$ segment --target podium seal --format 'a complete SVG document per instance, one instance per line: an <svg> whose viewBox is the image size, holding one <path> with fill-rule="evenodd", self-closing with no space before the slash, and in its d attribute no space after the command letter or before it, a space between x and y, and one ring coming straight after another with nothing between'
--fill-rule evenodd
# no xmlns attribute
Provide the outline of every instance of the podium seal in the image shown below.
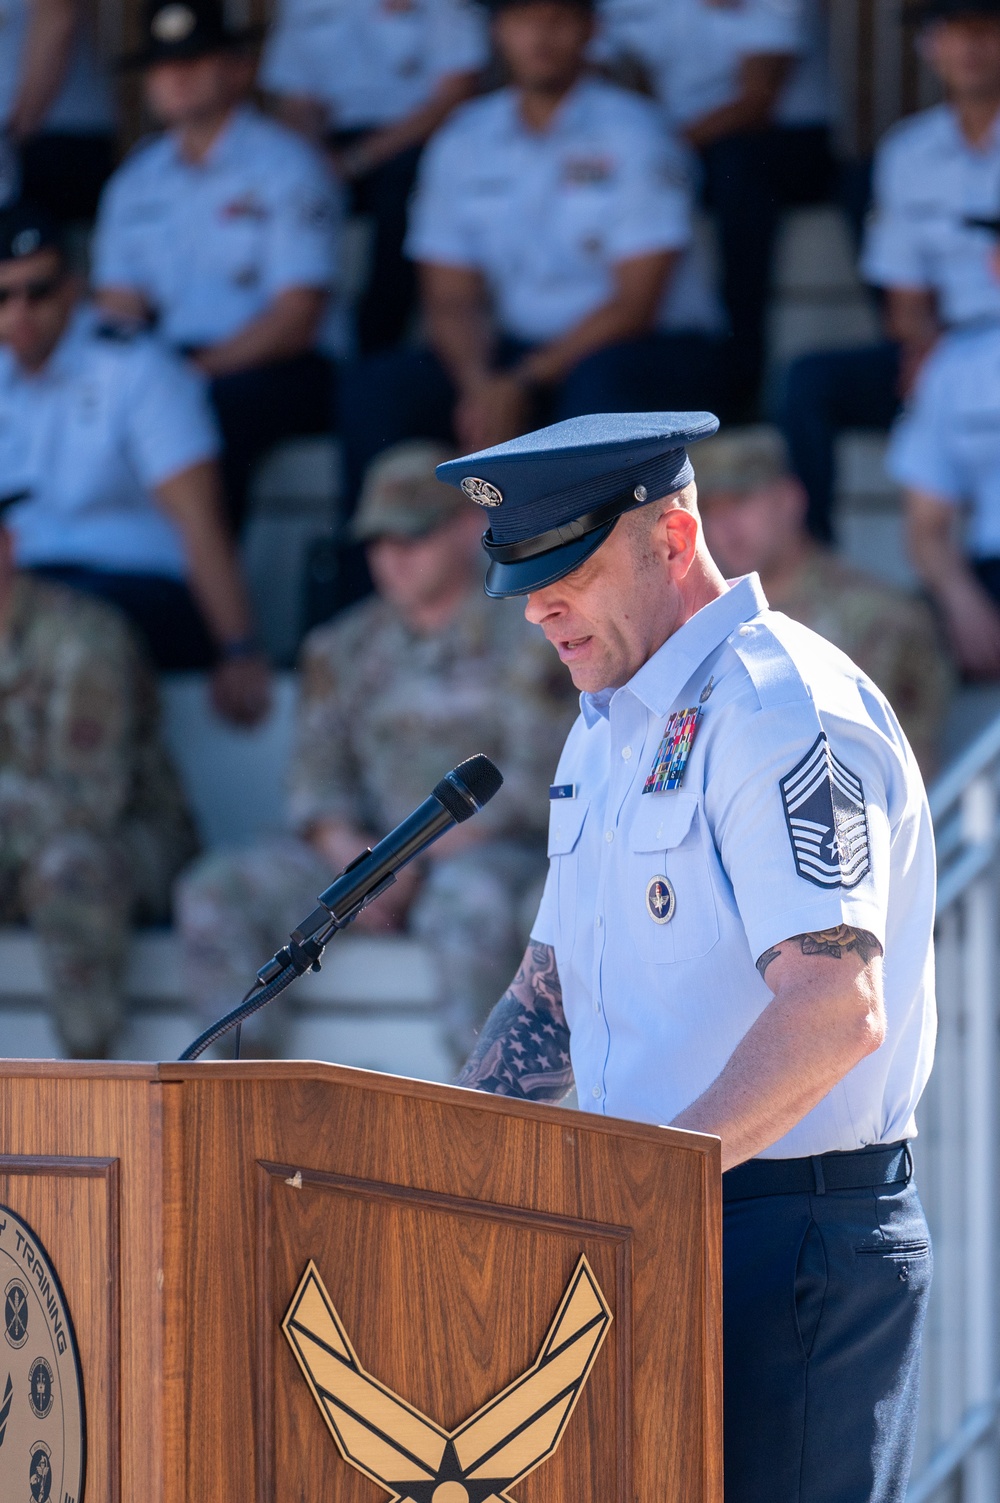
<svg viewBox="0 0 1000 1503"><path fill-rule="evenodd" d="M0 1284L3 1326L0 1341L0 1498L37 1503L83 1503L86 1446L84 1396L74 1329L58 1275L38 1236L24 1220L8 1208L0 1204Z"/></svg>

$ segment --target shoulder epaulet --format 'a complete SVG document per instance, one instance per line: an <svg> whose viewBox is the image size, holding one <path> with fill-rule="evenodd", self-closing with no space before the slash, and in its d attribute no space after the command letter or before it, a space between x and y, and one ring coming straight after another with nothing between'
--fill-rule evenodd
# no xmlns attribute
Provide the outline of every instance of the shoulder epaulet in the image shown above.
<svg viewBox="0 0 1000 1503"><path fill-rule="evenodd" d="M730 640L731 648L743 665L753 685L762 709L807 700L811 697L802 674L789 650L770 626L760 620L736 631Z"/></svg>

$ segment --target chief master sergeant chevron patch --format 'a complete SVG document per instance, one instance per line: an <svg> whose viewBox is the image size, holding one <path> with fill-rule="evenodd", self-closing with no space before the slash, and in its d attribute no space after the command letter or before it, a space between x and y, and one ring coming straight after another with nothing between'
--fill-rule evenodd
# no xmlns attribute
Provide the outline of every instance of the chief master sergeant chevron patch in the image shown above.
<svg viewBox="0 0 1000 1503"><path fill-rule="evenodd" d="M862 781L835 756L825 735L822 731L807 754L780 782L786 820L797 872L802 878L822 888L854 888L870 870L868 822Z"/></svg>

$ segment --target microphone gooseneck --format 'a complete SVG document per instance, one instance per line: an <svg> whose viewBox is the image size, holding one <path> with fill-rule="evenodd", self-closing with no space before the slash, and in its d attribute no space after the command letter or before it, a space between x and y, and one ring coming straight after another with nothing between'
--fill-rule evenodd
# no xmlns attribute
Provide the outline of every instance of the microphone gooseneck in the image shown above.
<svg viewBox="0 0 1000 1503"><path fill-rule="evenodd" d="M319 970L323 951L328 941L396 880L396 873L455 825L469 819L483 807L503 785L502 773L484 753L468 758L441 779L427 799L372 849L364 850L318 898L318 906L291 935L289 943L258 971L256 982L239 1005L205 1030L179 1057L182 1062L196 1059L212 1044L280 994L295 978L310 969Z"/></svg>

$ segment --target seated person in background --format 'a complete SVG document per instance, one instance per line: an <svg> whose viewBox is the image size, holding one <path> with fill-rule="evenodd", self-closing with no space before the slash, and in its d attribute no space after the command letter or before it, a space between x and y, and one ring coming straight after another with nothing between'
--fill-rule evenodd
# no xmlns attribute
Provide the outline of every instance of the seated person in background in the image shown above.
<svg viewBox="0 0 1000 1503"><path fill-rule="evenodd" d="M990 265L994 236L980 221L996 219L1000 206L1000 0L926 0L922 53L943 86L948 101L900 122L886 136L876 152L873 208L861 264L866 280L882 289L886 342L870 348L823 352L802 357L787 372L781 421L795 468L810 493L810 530L820 538L833 538L834 449L837 433L849 427L888 428L927 353L944 331L971 325L1000 322L1000 285Z"/></svg>
<svg viewBox="0 0 1000 1503"><path fill-rule="evenodd" d="M122 1021L122 985L130 922L162 921L169 915L170 884L197 848L193 829L176 776L159 739L155 682L134 638L120 614L105 604L15 570L13 537L6 527L11 502L0 502L0 926L27 921L38 937L52 1015L64 1048L71 1057L105 1057Z"/></svg>
<svg viewBox="0 0 1000 1503"><path fill-rule="evenodd" d="M246 104L256 67L243 35L227 30L217 0L168 1L147 13L147 47L131 61L145 69L146 100L167 133L140 145L113 176L102 199L94 248L94 280L101 305L110 316L125 320L155 319L165 341L188 354L207 377L224 438L223 471L230 520L238 527L246 509L249 477L256 459L282 438L329 429L331 366L317 348L335 274L339 207L325 164L307 142Z"/></svg>
<svg viewBox="0 0 1000 1503"><path fill-rule="evenodd" d="M218 437L199 378L150 336L106 328L94 308L81 304L80 284L68 269L55 225L40 212L25 203L0 213L0 495L16 501L9 518L20 566L108 600L128 614L144 637L156 666L167 671L215 666L212 687L216 707L231 720L252 723L266 711L269 689L267 667L254 646L249 606L233 548L223 521L216 462Z"/></svg>
<svg viewBox="0 0 1000 1503"><path fill-rule="evenodd" d="M952 687L952 675L928 607L920 600L849 564L810 537L804 526L806 499L801 483L792 475L783 442L778 431L762 426L728 430L698 445L698 495L708 547L723 573L732 578L757 571L770 605L826 638L845 653L875 682L892 704L926 778L937 768L940 738Z"/></svg>
<svg viewBox="0 0 1000 1503"><path fill-rule="evenodd" d="M349 184L353 211L373 219L374 235L366 281L356 313L357 345L363 355L396 345L404 334L414 311L416 288L413 267L403 254L407 208L423 144L458 104L470 95L489 55L485 27L477 6L465 0L282 0L263 57L259 83L277 97L279 112L287 122L328 147L339 175Z"/></svg>
<svg viewBox="0 0 1000 1503"><path fill-rule="evenodd" d="M12 149L8 170L20 178L20 192L63 221L92 220L101 190L114 165L115 114L111 88L95 56L84 0L4 0L0 9L0 119L7 145Z"/></svg>
<svg viewBox="0 0 1000 1503"><path fill-rule="evenodd" d="M495 45L512 78L511 86L462 107L432 141L423 160L407 246L420 268L428 350L404 350L363 362L345 385L341 413L350 493L371 456L390 443L419 435L450 439L469 452L508 439L536 423L592 412L714 405L718 386L720 313L692 239L687 163L681 149L666 136L652 103L586 74L586 53L595 28L590 0L492 0Z"/></svg>
<svg viewBox="0 0 1000 1503"><path fill-rule="evenodd" d="M756 408L764 363L766 304L770 286L773 250L782 208L821 200L829 193L833 174L827 133L831 102L825 41L826 9L822 0L663 0L600 0L599 55L609 58L630 57L640 62L670 125L702 156L705 200L714 213L719 231L724 297L734 335L728 356L730 401L738 412Z"/></svg>
<svg viewBox="0 0 1000 1503"><path fill-rule="evenodd" d="M1000 327L954 333L938 345L923 367L908 408L894 430L886 464L891 476L905 487L910 552L916 568L941 615L958 665L969 679L1000 680Z"/></svg>
<svg viewBox="0 0 1000 1503"><path fill-rule="evenodd" d="M357 920L357 929L378 935L403 930L429 944L439 964L443 1009L457 1061L495 999L497 983L525 940L545 863L546 800L543 789L576 711L576 697L552 647L525 622L519 602L500 610L482 594L482 518L459 492L435 479L435 465L451 455L434 444L413 442L382 455L367 478L353 533L366 543L377 595L305 638L298 743L291 774L290 811L294 834L250 850L210 855L180 882L175 906L185 946L187 986L208 1017L216 1017L239 1001L261 962L283 942L338 871L420 804L445 771L478 750L494 758L504 775L504 788L482 813L439 841ZM276 1044L280 1020L273 1008L257 1015L269 1044Z"/></svg>

